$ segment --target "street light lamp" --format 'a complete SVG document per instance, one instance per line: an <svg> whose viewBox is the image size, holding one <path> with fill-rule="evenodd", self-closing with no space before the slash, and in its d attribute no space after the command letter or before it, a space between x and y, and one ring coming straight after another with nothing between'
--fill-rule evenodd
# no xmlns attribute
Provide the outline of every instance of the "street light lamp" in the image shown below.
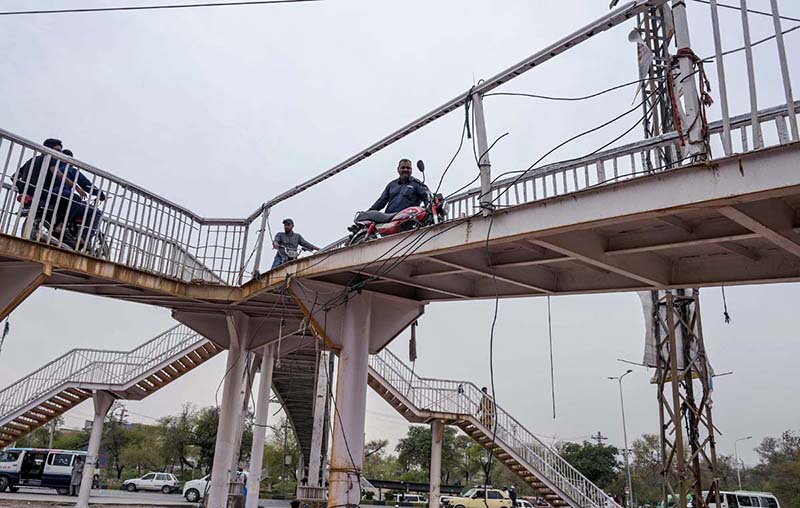
<svg viewBox="0 0 800 508"><path fill-rule="evenodd" d="M742 490L740 470L740 461L738 457L738 450L737 446L739 441L743 441L751 439L753 435L741 438L735 440L734 444L735 452L735 458L737 473L737 477L739 490Z"/></svg>
<svg viewBox="0 0 800 508"><path fill-rule="evenodd" d="M626 372L619 376L612 377L608 377L609 380L617 380L619 385L620 400L623 426L624 446L623 454L624 458L626 472L627 492L628 490L627 501L628 508L633 508L634 506L631 474L628 454L629 452L628 448L626 422L625 418L624 403L622 387L622 379L633 371L629 368Z"/></svg>

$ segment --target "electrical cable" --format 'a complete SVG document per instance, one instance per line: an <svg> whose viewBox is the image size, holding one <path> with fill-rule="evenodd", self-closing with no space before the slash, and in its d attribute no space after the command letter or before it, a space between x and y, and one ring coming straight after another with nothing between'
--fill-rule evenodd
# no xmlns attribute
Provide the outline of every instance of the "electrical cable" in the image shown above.
<svg viewBox="0 0 800 508"><path fill-rule="evenodd" d="M325 0L243 0L245 1L223 2L213 2L186 4L151 5L147 6L128 6L66 9L42 10L12 11L0 12L0 16L21 15L50 14L79 13L122 11L133 11L194 8L256 5L276 4L295 3L320 2Z"/></svg>
<svg viewBox="0 0 800 508"><path fill-rule="evenodd" d="M493 422L491 446L487 451L488 455L484 487L484 504L489 508L486 494L491 473L491 468L494 455L493 451L495 446L497 434L497 403L494 372L494 343L495 329L499 311L499 293L495 270L491 258L491 254L489 248L490 237L495 215L491 214L485 242L485 250L493 281L495 294L494 312L490 330L489 353L490 384L492 392L492 408Z"/></svg>
<svg viewBox="0 0 800 508"><path fill-rule="evenodd" d="M638 79L637 80L617 85L585 96L569 97L548 96L535 94L516 92L492 92L484 94L484 97L495 96L516 96L540 99L554 101L580 101L589 99L600 96L607 93L636 84L640 84L645 82L648 80Z"/></svg>
<svg viewBox="0 0 800 508"><path fill-rule="evenodd" d="M778 35L772 35L761 39L751 44L750 47L752 48L776 38ZM720 56L724 57L745 50L747 46L742 46L735 49L722 52ZM790 28L782 31L780 35L785 35L800 29L800 24ZM709 56L702 60L703 63L715 63L716 56Z"/></svg>
<svg viewBox="0 0 800 508"><path fill-rule="evenodd" d="M505 174L520 172L520 175L507 185L505 189L490 201L493 203L499 199L527 173L548 156L560 148L571 142L584 136L597 131L623 118L646 104L649 99L657 93L661 89L656 89L651 93L641 102L632 108L627 110L623 113L597 126L569 138L549 150L525 170L510 172ZM622 137L632 130L644 120L641 117L634 125L624 133L602 147L583 157L587 157L593 155ZM480 195L479 199L484 196ZM498 178L503 175L499 175Z"/></svg>
<svg viewBox="0 0 800 508"><path fill-rule="evenodd" d="M723 315L725 323L728 324L732 321L728 312L728 311L724 284L721 288L723 304Z"/></svg>
<svg viewBox="0 0 800 508"><path fill-rule="evenodd" d="M730 5L717 2L718 7L741 11L741 7L739 6ZM773 14L771 13L748 8L747 12L766 16L773 17ZM800 18L795 18L783 15L778 16L784 20L800 22ZM692 0L698 3L702 3L707 5L711 5L709 0Z"/></svg>

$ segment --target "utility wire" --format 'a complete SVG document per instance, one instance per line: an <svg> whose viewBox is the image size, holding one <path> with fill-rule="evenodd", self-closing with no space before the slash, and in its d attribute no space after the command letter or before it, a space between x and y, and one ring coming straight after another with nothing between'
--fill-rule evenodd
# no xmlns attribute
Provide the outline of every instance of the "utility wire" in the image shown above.
<svg viewBox="0 0 800 508"><path fill-rule="evenodd" d="M772 13L753 9L748 8L746 12L773 17ZM741 7L738 6L725 4L717 2L717 6L724 8L741 11ZM783 15L779 15L780 18L786 20L800 22L800 18L796 18ZM710 0L692 0L696 2L710 5Z"/></svg>
<svg viewBox="0 0 800 508"><path fill-rule="evenodd" d="M517 96L541 99L555 101L580 101L589 99L603 95L610 92L636 84L641 84L647 80L638 79L636 80L614 86L585 96L569 97L550 96L526 93L512 92L493 92L484 94L484 97L493 96Z"/></svg>
<svg viewBox="0 0 800 508"><path fill-rule="evenodd" d="M80 13L101 12L124 11L161 10L168 9L180 9L213 7L240 6L310 2L319 2L325 0L242 0L244 1L224 2L212 2L185 4L152 5L144 6L130 6L108 7L41 10L13 11L0 12L0 16L19 15L52 14Z"/></svg>

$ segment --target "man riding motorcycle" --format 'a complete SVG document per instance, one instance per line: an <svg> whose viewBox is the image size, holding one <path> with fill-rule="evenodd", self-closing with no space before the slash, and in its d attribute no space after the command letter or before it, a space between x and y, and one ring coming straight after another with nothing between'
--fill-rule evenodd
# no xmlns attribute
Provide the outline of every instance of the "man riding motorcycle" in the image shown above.
<svg viewBox="0 0 800 508"><path fill-rule="evenodd" d="M378 212L385 207L385 211L386 215L385 220L376 220L376 222L388 222L394 214L413 206L420 206L420 202L426 206L430 203L428 197L429 192L426 185L412 176L412 162L408 159L400 159L397 170L399 178L388 183L378 200L372 205L367 213L375 211Z"/></svg>

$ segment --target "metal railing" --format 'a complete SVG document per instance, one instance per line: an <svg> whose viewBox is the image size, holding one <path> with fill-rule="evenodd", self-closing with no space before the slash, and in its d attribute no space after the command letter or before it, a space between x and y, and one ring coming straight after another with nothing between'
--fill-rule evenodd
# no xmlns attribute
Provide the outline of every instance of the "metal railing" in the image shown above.
<svg viewBox="0 0 800 508"><path fill-rule="evenodd" d="M92 166L0 129L0 233L45 243L115 262L131 268L183 281L216 284L239 284L248 270L248 239L251 227L260 219L260 215L244 219L213 219L203 218L186 209L131 183Z"/></svg>
<svg viewBox="0 0 800 508"><path fill-rule="evenodd" d="M579 472L550 447L542 442L502 408L488 400L481 390L471 382L426 378L419 377L401 360L386 348L379 353L370 357L369 363L372 373L399 392L416 408L423 411L456 415L479 427L486 436L495 438L496 442L517 455L535 473L566 496L583 508L617 506L612 499ZM485 410L490 405L491 411Z"/></svg>
<svg viewBox="0 0 800 508"><path fill-rule="evenodd" d="M673 169L690 163L681 157L680 142L676 131L654 138L629 144L585 157L532 169L513 176L497 180L491 187L491 197L497 207L509 207L570 193L601 185L608 184ZM787 121L790 115L787 107L783 105L758 112L759 125L764 129L772 129L762 147L788 143L791 139L788 134ZM451 219L467 217L480 212L479 202L481 194L480 188L474 188L447 199L448 214ZM730 119L730 130L738 141L736 146L742 153L750 150L748 141L752 126L751 116L747 113ZM723 122L718 121L708 125L713 145L721 140L724 133ZM800 101L796 101L796 110L800 109ZM668 161L664 156L665 152L671 156Z"/></svg>
<svg viewBox="0 0 800 508"><path fill-rule="evenodd" d="M11 419L21 410L60 390L64 385L96 385L124 387L153 369L166 362L205 343L206 339L184 325L179 325L166 331L131 351L119 351L88 349L74 349L0 391L0 425Z"/></svg>

